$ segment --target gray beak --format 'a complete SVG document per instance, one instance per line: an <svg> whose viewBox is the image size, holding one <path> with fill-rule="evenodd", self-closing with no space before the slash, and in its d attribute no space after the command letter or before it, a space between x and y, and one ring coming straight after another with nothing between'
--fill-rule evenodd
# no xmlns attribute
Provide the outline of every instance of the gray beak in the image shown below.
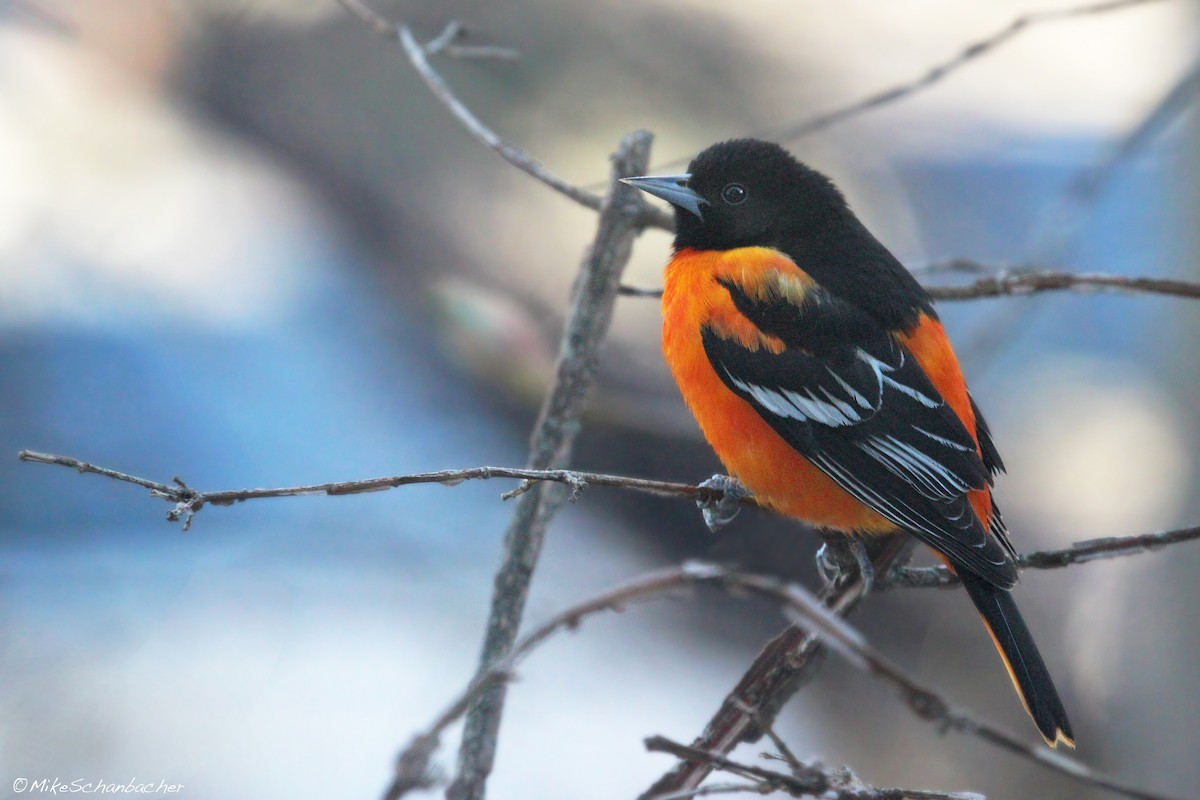
<svg viewBox="0 0 1200 800"><path fill-rule="evenodd" d="M621 178L622 182L662 199L677 207L685 210L702 219L701 205L708 202L688 186L691 174L681 174L672 176L640 177Z"/></svg>

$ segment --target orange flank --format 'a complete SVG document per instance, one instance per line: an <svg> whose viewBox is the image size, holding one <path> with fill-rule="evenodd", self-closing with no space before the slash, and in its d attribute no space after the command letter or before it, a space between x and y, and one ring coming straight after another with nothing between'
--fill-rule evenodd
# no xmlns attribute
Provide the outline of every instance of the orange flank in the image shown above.
<svg viewBox="0 0 1200 800"><path fill-rule="evenodd" d="M942 397L955 413L975 441L978 448L976 420L965 381L949 340L941 323L925 314L921 314L917 325L910 331L897 337L900 342L906 346ZM990 488L968 492L969 501L986 530L991 522L992 507Z"/></svg>
<svg viewBox="0 0 1200 800"><path fill-rule="evenodd" d="M666 360L705 436L729 472L747 486L761 504L819 526L844 531L879 533L898 531L898 527L851 496L783 440L747 402L733 393L715 372L701 342L701 330L706 324L753 349L764 347L778 353L784 348L780 341L764 334L737 310L729 294L716 280L725 277L751 287L778 274L796 283L789 288L813 284L810 278L777 250L756 247L725 251L681 250L666 268L663 301L664 317L663 346Z"/></svg>
<svg viewBox="0 0 1200 800"><path fill-rule="evenodd" d="M695 418L727 470L747 486L762 505L817 526L841 531L874 534L897 532L900 528L850 495L785 441L750 404L729 389L714 370L702 344L701 332L705 325L751 349L765 348L777 353L785 347L780 340L761 331L736 308L728 291L717 282L724 278L748 289L773 293L797 306L814 281L784 254L766 247L746 247L723 251L680 250L669 263L665 272L663 346L665 358ZM897 338L907 347L974 438L975 421L965 383L941 323L923 314L916 328ZM970 502L986 528L992 512L988 489L970 492Z"/></svg>

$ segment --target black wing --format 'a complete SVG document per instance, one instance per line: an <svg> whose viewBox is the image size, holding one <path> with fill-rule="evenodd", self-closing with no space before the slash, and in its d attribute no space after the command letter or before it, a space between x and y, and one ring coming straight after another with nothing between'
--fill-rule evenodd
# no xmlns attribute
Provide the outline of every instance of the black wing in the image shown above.
<svg viewBox="0 0 1200 800"><path fill-rule="evenodd" d="M989 426L973 397L969 396L972 410L976 423L976 433L981 449L983 464L992 476L1005 471L1005 466L992 438ZM1018 554L1009 537L1007 528L993 494L991 501L992 507L992 515L990 523L990 530L1014 560Z"/></svg>
<svg viewBox="0 0 1200 800"><path fill-rule="evenodd" d="M956 567L965 568L996 585L1008 588L1016 581L1015 565L999 539L989 536L968 502L967 492L987 486L991 476L970 435L908 351L860 310L818 289L809 289L800 308L781 297L752 298L732 284L726 284L739 310L767 332L783 340L788 347L779 355L763 348L752 350L708 327L702 330L703 345L714 369L729 388L747 401L786 441L854 497L947 556ZM828 336L832 329L851 336Z"/></svg>

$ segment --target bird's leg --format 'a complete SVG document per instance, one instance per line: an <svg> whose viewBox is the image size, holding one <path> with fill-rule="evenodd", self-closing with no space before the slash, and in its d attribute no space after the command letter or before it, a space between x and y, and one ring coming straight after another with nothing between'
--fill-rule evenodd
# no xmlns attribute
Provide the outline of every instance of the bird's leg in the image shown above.
<svg viewBox="0 0 1200 800"><path fill-rule="evenodd" d="M856 572L863 584L862 593L865 597L874 587L875 569L865 545L861 539L855 536L832 534L825 537L825 541L816 554L817 569L822 579L830 585L846 580Z"/></svg>
<svg viewBox="0 0 1200 800"><path fill-rule="evenodd" d="M708 498L697 500L697 505L701 510L706 524L710 531L715 533L730 523L737 516L741 509L741 501L750 495L749 491L742 483L732 476L717 474L699 484L700 487L713 490L721 493L718 498Z"/></svg>
<svg viewBox="0 0 1200 800"><path fill-rule="evenodd" d="M878 577L877 586L881 589L885 589L894 584L899 576L907 569L913 558L914 550L910 541L908 545L902 548L893 560L890 566Z"/></svg>
<svg viewBox="0 0 1200 800"><path fill-rule="evenodd" d="M857 563L858 572L863 585L862 593L864 597L870 594L874 587L875 575L875 569L866 547L862 540L852 536L849 540L851 551Z"/></svg>

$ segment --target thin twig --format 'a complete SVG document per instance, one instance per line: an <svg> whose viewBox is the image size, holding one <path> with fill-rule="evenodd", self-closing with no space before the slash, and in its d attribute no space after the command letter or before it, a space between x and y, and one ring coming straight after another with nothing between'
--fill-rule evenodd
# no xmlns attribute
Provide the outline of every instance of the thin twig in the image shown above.
<svg viewBox="0 0 1200 800"><path fill-rule="evenodd" d="M138 477L109 468L96 465L70 457L43 453L27 450L22 450L18 452L19 461L40 463L71 468L82 474L95 474L150 489L154 495L177 502L184 498L178 487ZM296 491L295 494L312 493Z"/></svg>
<svg viewBox="0 0 1200 800"><path fill-rule="evenodd" d="M783 791L794 797L811 797L823 800L985 800L977 793L948 792L892 788L876 788L866 785L849 775L850 780L813 765L796 764L791 775L739 762L721 754L682 744L661 736L653 736L645 740L646 749L651 752L664 752L686 761L706 764L713 769L753 779L752 789L763 794L773 791ZM705 793L705 786L656 796L653 800L671 800L696 796Z"/></svg>
<svg viewBox="0 0 1200 800"><path fill-rule="evenodd" d="M1103 289L1164 295L1194 299L1200 299L1200 283L1182 280L1100 274L1041 271L1014 271L981 278L965 286L928 287L929 294L936 300L967 300L994 297L1026 295L1050 291L1083 291Z"/></svg>
<svg viewBox="0 0 1200 800"><path fill-rule="evenodd" d="M522 148L506 141L480 120L453 92L442 76L429 64L430 45L421 46L407 25L390 21L358 0L338 0L345 8L368 25L375 34L399 42L412 65L436 99L442 103L470 134L509 163L555 191L588 208L599 211L604 201L602 197L572 184L556 175ZM626 195L629 208L635 210L637 227L655 227L667 230L674 230L673 218L669 213L644 203L633 195ZM644 164L641 172L646 172Z"/></svg>
<svg viewBox="0 0 1200 800"><path fill-rule="evenodd" d="M622 285L619 290L621 296L637 298L660 299L663 294L662 288L644 287L639 287L628 285Z"/></svg>
<svg viewBox="0 0 1200 800"><path fill-rule="evenodd" d="M1130 797L1149 799L1164 797L1097 772L1074 759L1042 745L1031 745L984 720L952 706L943 695L916 680L866 643L866 639L847 623L824 608L816 598L800 587L783 585L772 579L763 579L757 576L740 576L724 575L724 583L771 596L783 603L797 624L810 628L828 645L855 666L882 679L896 688L914 713L945 728L972 735L1083 783Z"/></svg>
<svg viewBox="0 0 1200 800"><path fill-rule="evenodd" d="M1075 7L1022 14L998 32L966 46L951 58L930 68L918 78L880 91L850 104L777 129L767 135L782 141L792 141L808 136L871 110L897 102L938 83L963 67L1010 41L1029 28L1042 23L1089 15L1095 15L1145 4L1156 0L1108 0Z"/></svg>
<svg viewBox="0 0 1200 800"><path fill-rule="evenodd" d="M956 301L1012 296L1021 296L1053 291L1072 291L1081 292L1103 290L1155 294L1200 300L1200 282L1164 278L1138 277L1092 273L1075 273L1045 270L995 270L982 263L967 259L954 260L924 267L921 271L947 270L983 272L995 272L963 286L926 286L926 290L934 300ZM622 286L620 291L622 295L640 298L660 298L662 289Z"/></svg>
<svg viewBox="0 0 1200 800"><path fill-rule="evenodd" d="M1077 542L1066 548L1028 553L1017 556L1017 562L1023 569L1055 569L1096 560L1128 556L1158 550L1170 545L1200 539L1200 526L1166 531L1118 537L1109 537ZM891 570L886 580L876 582L876 588L939 588L957 585L959 579L944 566L920 568L902 567Z"/></svg>
<svg viewBox="0 0 1200 800"><path fill-rule="evenodd" d="M315 495L340 496L374 492L410 485L436 483L447 486L456 486L468 480L513 479L532 484L545 481L567 485L576 495L588 486L619 488L653 496L682 498L697 501L717 501L723 498L722 491L711 487L576 470L556 469L545 470L486 466L466 469L444 470L350 481L287 487L206 492L194 489L175 477L175 484L161 483L83 461L72 457L22 450L17 454L21 461L66 467L84 474L95 474L150 489L152 496L177 504L167 517L172 521L190 517L206 505L228 505L254 499ZM1031 552L1018 556L1018 564L1025 569L1053 569L1100 559L1121 557L1154 551L1170 545L1200 539L1200 526L1166 531L1081 541L1063 549ZM894 569L886 580L876 580L876 588L923 588L955 585L958 580L944 567ZM752 496L738 497L745 506L757 505Z"/></svg>
<svg viewBox="0 0 1200 800"><path fill-rule="evenodd" d="M1166 796L1148 792L1092 770L1076 760L1041 745L1031 745L993 725L951 705L943 695L917 681L868 644L864 636L828 610L807 589L772 577L737 573L714 565L686 564L680 567L651 573L563 611L516 642L510 652L480 676L440 715L433 725L414 739L424 746L437 740L447 727L492 686L510 680L516 665L558 631L576 629L584 619L602 611L619 609L702 585L719 585L737 594L752 593L774 599L796 623L810 630L854 666L891 684L917 715L946 729L974 736L1085 784L1143 800L1163 800ZM705 751L722 760L723 752Z"/></svg>
<svg viewBox="0 0 1200 800"><path fill-rule="evenodd" d="M461 45L456 43L467 35L467 29L458 20L450 20L439 35L425 44L423 50L427 56L442 54L457 58L470 59L515 60L519 58L519 54L515 49L491 45Z"/></svg>
<svg viewBox="0 0 1200 800"><path fill-rule="evenodd" d="M17 454L22 461L67 467L84 474L96 474L151 489L151 496L177 504L167 516L169 521L184 519L189 528L192 518L206 505L226 506L257 499L318 495L343 496L383 491L404 486L435 483L447 486L456 486L468 480L513 479L523 481L518 487L503 494L505 500L527 492L535 483L552 482L570 486L573 500L588 486L619 488L653 496L677 497L699 501L720 501L725 495L719 488L568 469L537 469L483 466L474 468L443 470L348 481L285 487L200 492L176 479L176 485L160 483L89 463L72 457L22 450ZM739 497L739 502L748 506L756 505L751 496Z"/></svg>
<svg viewBox="0 0 1200 800"><path fill-rule="evenodd" d="M684 745L661 736L651 736L644 741L647 751L668 753L684 761L705 763L714 769L753 779L773 790L781 790L795 797L824 796L834 788L828 776L817 770L812 770L801 777L738 762L722 754ZM678 795L677 791L664 795L656 795L655 800ZM832 794L841 799L840 794Z"/></svg>
<svg viewBox="0 0 1200 800"><path fill-rule="evenodd" d="M691 800L691 798L724 794L765 794L771 791L770 787L760 782L750 782L738 784L708 784L704 786L679 792L659 798L659 800Z"/></svg>
<svg viewBox="0 0 1200 800"><path fill-rule="evenodd" d="M417 736L399 760L393 797L401 797L405 788L427 785L427 764L441 732L464 713L469 704L489 688L502 683L514 662L559 628L575 624L583 616L597 610L623 605L648 595L664 593L689 583L718 580L693 568L674 577L659 575L570 610L523 639L508 657L480 675L463 698L450 707L427 733ZM1033 748L997 729L952 711L944 700L908 679L900 680L895 669L877 658L864 656L861 636L847 644L848 628L840 631L839 650L854 662L888 678L899 687L921 715L972 734L1078 779L1134 797L1157 797L1100 775L1047 748ZM1200 527L1165 532L1090 541L1068 549L1028 554L1020 561L1029 568L1057 568L1103 558L1130 555L1200 538ZM155 482L69 458L22 451L22 460L59 465L143 486L155 494L181 503L188 496L213 497L182 486ZM918 586L940 585L947 581L936 567L931 570L904 570L889 576L889 583ZM792 639L780 638L779 653L784 657L799 645L802 658L811 658L812 638L801 629L789 629ZM758 708L758 695L746 699L735 693L745 723L730 740L741 741L754 716L745 713L745 707ZM491 477L475 471L424 473L430 483L438 477L455 482L465 479L464 472L476 472L475 477ZM552 471L538 480L558 480L569 485L578 482L580 473ZM823 611L824 628L818 625L818 633L840 630L841 621ZM772 594L760 584L737 583L741 588ZM815 612L809 608L800 623L811 627ZM680 485L664 484L672 494ZM699 495L696 487L682 487ZM508 477L523 477L514 470Z"/></svg>
<svg viewBox="0 0 1200 800"><path fill-rule="evenodd" d="M1041 23L1076 17L1102 14L1148 3L1157 0L1108 0L1070 8L1026 13L1017 17L1005 27L985 38L967 45L951 58L929 68L919 77L877 91L859 100L756 135L760 138L767 138L779 141L795 141L848 121L865 113L903 100L932 87L967 65L1010 41L1026 30ZM655 166L655 170L665 170L687 164L694 156L687 156Z"/></svg>
<svg viewBox="0 0 1200 800"><path fill-rule="evenodd" d="M789 699L815 677L824 660L825 650L820 639L803 626L791 625L768 642L712 716L692 746L705 751L729 754L742 742L756 742L765 731L764 724L770 725ZM641 797L648 798L696 787L702 784L711 773L712 766L706 762L681 761L651 785ZM825 588L822 599L832 613L844 616L852 612L865 597L860 575ZM888 574L893 563L902 558L909 545L905 537L877 537L864 542L877 575Z"/></svg>
<svg viewBox="0 0 1200 800"><path fill-rule="evenodd" d="M992 275L1007 271L1008 269L966 258L949 258L907 268L916 277L942 273L958 273L972 275L988 274Z"/></svg>
<svg viewBox="0 0 1200 800"><path fill-rule="evenodd" d="M633 241L638 231L628 209L639 208L638 192L618 179L645 172L652 136L641 130L625 137L613 158L611 186L600 213L597 233L585 256L573 291L553 380L532 435L529 469L558 469L568 462L616 301L621 274L630 257ZM566 499L566 494L543 482L529 488L520 497L505 539L503 561L496 577L491 609L480 660L479 675L507 656L517 636L532 576L549 522ZM490 686L468 713L456 776L447 792L447 800L478 800L483 797L486 780L492 768L504 700L504 686Z"/></svg>
<svg viewBox="0 0 1200 800"><path fill-rule="evenodd" d="M776 731L772 721L765 718L758 714L757 709L747 709L750 713L754 715L755 723L758 727L767 737L775 748L780 759L786 763L793 774L802 771L805 767L788 745Z"/></svg>
<svg viewBox="0 0 1200 800"><path fill-rule="evenodd" d="M578 604L556 615L517 641L508 653L473 680L428 727L416 735L408 746L397 758L397 773L386 796L387 800L396 800L428 780L430 760L447 728L466 714L491 686L502 684L512 679L515 668L523 659L559 630L575 630L585 618L603 611L620 609L646 598L664 595L680 587L679 575L682 570L692 574L714 574L714 568L689 565L680 569L651 574Z"/></svg>

